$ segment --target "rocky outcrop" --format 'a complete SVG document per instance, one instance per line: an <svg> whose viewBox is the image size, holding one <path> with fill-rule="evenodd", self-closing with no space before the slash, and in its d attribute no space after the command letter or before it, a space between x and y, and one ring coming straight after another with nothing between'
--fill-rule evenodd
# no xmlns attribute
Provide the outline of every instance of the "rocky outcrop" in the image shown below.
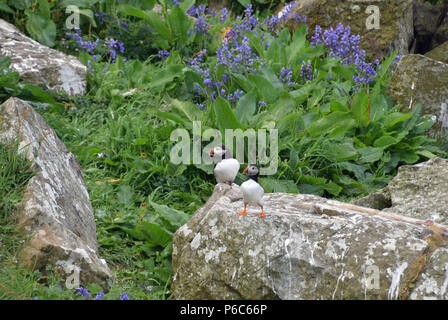
<svg viewBox="0 0 448 320"><path fill-rule="evenodd" d="M429 272L422 281L433 281L431 288L438 288L438 294L427 294L435 298L445 297L443 284L448 278L440 268L440 263L433 261L431 253L443 255L439 248L444 246L448 228L437 224L427 224L423 221L330 200L311 195L276 193L264 194L266 218L258 217L259 208L249 207L246 217L236 214L243 206L241 190L237 185L230 186L218 184L208 202L196 212L190 221L175 233L173 241L173 263L174 275L171 289L175 299L381 299L420 298L419 292L414 295L413 286L420 280L418 271L424 260L423 268ZM436 245L434 238L441 239Z"/></svg>
<svg viewBox="0 0 448 320"><path fill-rule="evenodd" d="M445 43L439 46L425 54L426 57L439 61L444 62L442 63L448 64L448 41L445 42Z"/></svg>
<svg viewBox="0 0 448 320"><path fill-rule="evenodd" d="M394 102L401 105L404 112L408 111L416 103L422 103L422 113L432 115L436 121L434 125L428 132L429 135L436 138L448 138L448 64L420 55L405 55L400 61L394 73L391 78L387 92Z"/></svg>
<svg viewBox="0 0 448 320"><path fill-rule="evenodd" d="M107 288L107 281L112 275L105 261L98 256L98 249L94 216L87 189L84 183L80 166L76 158L64 145L53 130L32 107L22 100L15 98L10 98L0 106L0 143L8 144L19 139L19 148L33 164L32 169L36 171L35 175L28 183L21 203L16 213L18 222L18 228L28 239L19 256L22 264L31 268L43 269L48 263L58 268L62 274L66 273L68 284L73 285L95 282Z"/></svg>
<svg viewBox="0 0 448 320"><path fill-rule="evenodd" d="M16 27L0 19L0 56L11 58L11 68L20 73L21 80L34 85L41 85L50 90L61 90L66 92L70 95L81 94L85 94L86 90L86 67L75 57L66 55L56 50L47 47L22 34Z"/></svg>
<svg viewBox="0 0 448 320"><path fill-rule="evenodd" d="M433 37L432 42L432 47L435 48L443 43L448 41L448 15L447 15L442 23L438 28L436 32Z"/></svg>
<svg viewBox="0 0 448 320"><path fill-rule="evenodd" d="M388 186L372 194L360 199L354 201L354 204L395 213L406 216L424 220L431 220L435 222L448 225L448 159L435 158L415 165L406 165L399 167L397 175L389 182Z"/></svg>
<svg viewBox="0 0 448 320"><path fill-rule="evenodd" d="M420 0L414 0L414 27L416 42L416 52L420 53L427 52L431 49L432 45L432 39L437 30L439 26L439 19L442 13L442 8L433 5L426 1Z"/></svg>
<svg viewBox="0 0 448 320"><path fill-rule="evenodd" d="M303 1L297 1L293 13L307 16L307 23L311 33L314 35L315 25L319 25L324 29L335 26L340 22L344 25L350 26L352 34L359 34L361 37L361 48L365 49L367 57L372 61L377 58L381 59L392 51L397 50L400 55L408 54L414 39L413 4L413 0L375 1L345 1L323 0L305 0ZM296 29L296 24L291 20L288 24L291 29Z"/></svg>

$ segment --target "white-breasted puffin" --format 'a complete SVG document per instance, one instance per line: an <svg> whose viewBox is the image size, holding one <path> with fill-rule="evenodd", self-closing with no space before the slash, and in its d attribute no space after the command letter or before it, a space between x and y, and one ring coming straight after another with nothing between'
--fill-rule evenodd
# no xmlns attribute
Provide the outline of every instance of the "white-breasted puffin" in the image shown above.
<svg viewBox="0 0 448 320"><path fill-rule="evenodd" d="M261 212L259 215L261 218L266 216L263 209L263 200L264 190L262 186L258 182L258 178L259 170L256 164L250 164L244 169L243 174L248 174L248 180L241 184L241 188L243 193L244 211L238 212L239 215L244 215L247 213L246 210L247 204L257 205L261 207Z"/></svg>
<svg viewBox="0 0 448 320"><path fill-rule="evenodd" d="M240 164L237 160L233 158L231 152L223 144L222 146L218 146L212 149L209 154L214 159L216 163L214 169L214 175L218 183L226 183L232 186L234 180L238 173L240 168Z"/></svg>

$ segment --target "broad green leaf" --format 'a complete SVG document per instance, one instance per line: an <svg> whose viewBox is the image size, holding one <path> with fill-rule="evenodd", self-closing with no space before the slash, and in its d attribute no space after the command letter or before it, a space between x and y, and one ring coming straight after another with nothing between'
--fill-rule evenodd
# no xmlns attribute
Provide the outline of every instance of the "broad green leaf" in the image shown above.
<svg viewBox="0 0 448 320"><path fill-rule="evenodd" d="M383 136L374 141L374 147L381 148L385 149L392 145L396 144L397 142L397 141L394 137L390 136Z"/></svg>
<svg viewBox="0 0 448 320"><path fill-rule="evenodd" d="M287 61L287 65L290 66L290 65L294 65L294 61L297 61L303 50L306 42L306 36L308 32L308 29L306 24L302 24L298 29L296 29L293 35L292 41L290 45L286 48Z"/></svg>
<svg viewBox="0 0 448 320"><path fill-rule="evenodd" d="M166 23L162 20L158 14L152 11L146 11L145 14L145 21L162 37L166 40L171 42L173 39L172 34Z"/></svg>
<svg viewBox="0 0 448 320"><path fill-rule="evenodd" d="M143 234L148 242L152 244L162 246L160 247L165 247L171 243L173 234L158 224L152 222L142 221L142 224L137 225L136 230Z"/></svg>
<svg viewBox="0 0 448 320"><path fill-rule="evenodd" d="M31 37L41 43L49 47L54 47L54 42L56 35L56 26L51 19L47 19L41 16L34 13L28 9L24 12L27 16L26 28Z"/></svg>
<svg viewBox="0 0 448 320"><path fill-rule="evenodd" d="M260 178L259 182L262 186L264 189L266 193L278 192L289 193L297 193L298 191L297 185L295 184L293 180L284 180L272 178Z"/></svg>
<svg viewBox="0 0 448 320"><path fill-rule="evenodd" d="M279 95L278 91L272 84L269 80L262 76L253 74L248 75L248 80L253 82L258 90L263 100L267 103L274 103L277 99Z"/></svg>
<svg viewBox="0 0 448 320"><path fill-rule="evenodd" d="M357 152L361 155L359 159L358 160L359 163L372 163L381 159L383 155L383 148L366 147L367 148L363 148L357 149Z"/></svg>
<svg viewBox="0 0 448 320"><path fill-rule="evenodd" d="M352 113L353 117L357 122L360 127L364 127L369 123L370 119L369 111L370 105L370 100L367 94L363 91L359 91L353 98L352 105Z"/></svg>
<svg viewBox="0 0 448 320"><path fill-rule="evenodd" d="M308 128L307 127L306 132L311 136L315 136L324 134L338 126L338 123L342 121L347 119L348 115L348 113L340 112L334 112L319 119L319 120L312 122Z"/></svg>
<svg viewBox="0 0 448 320"><path fill-rule="evenodd" d="M164 226L167 229L174 232L180 227L189 221L191 217L190 215L184 212L179 210L173 209L165 205L161 205L149 200L146 202L151 205L155 210L158 217L166 223Z"/></svg>
<svg viewBox="0 0 448 320"><path fill-rule="evenodd" d="M202 119L203 115L202 111L194 104L188 101L180 101L176 99L173 99L171 103L172 103L173 108L177 109L182 115L191 121L198 121Z"/></svg>
<svg viewBox="0 0 448 320"><path fill-rule="evenodd" d="M257 101L256 100L257 96L253 89L251 92L247 93L241 97L236 106L235 114L237 119L240 123L247 124L249 124L249 121L252 117L256 110L256 105Z"/></svg>
<svg viewBox="0 0 448 320"><path fill-rule="evenodd" d="M7 4L4 0L3 0L1 1L0 2L0 11L6 12L10 14L14 14L14 12Z"/></svg>
<svg viewBox="0 0 448 320"><path fill-rule="evenodd" d="M181 8L180 6L175 6L171 11L171 12L168 16L168 20L170 24L175 41L180 45L186 44L189 40L189 31L193 24L193 20L189 19L185 12Z"/></svg>
<svg viewBox="0 0 448 320"><path fill-rule="evenodd" d="M418 150L420 151L416 151L415 153L424 157L431 159L437 157L437 155L436 155L431 152L427 150Z"/></svg>
<svg viewBox="0 0 448 320"><path fill-rule="evenodd" d="M219 127L219 128L223 133L225 129L233 129L244 128L238 121L233 111L230 106L229 102L221 97L218 97L214 103L212 104Z"/></svg>
<svg viewBox="0 0 448 320"><path fill-rule="evenodd" d="M353 160L357 159L359 155L358 153L350 142L346 142L342 143L327 143L325 147L326 152L326 156L333 161L338 161L336 162L342 161Z"/></svg>

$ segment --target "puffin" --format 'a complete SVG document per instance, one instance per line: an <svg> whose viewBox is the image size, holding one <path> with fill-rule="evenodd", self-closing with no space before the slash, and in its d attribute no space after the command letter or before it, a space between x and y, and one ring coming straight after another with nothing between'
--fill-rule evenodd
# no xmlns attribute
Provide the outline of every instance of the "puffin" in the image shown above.
<svg viewBox="0 0 448 320"><path fill-rule="evenodd" d="M262 186L258 183L258 179L259 169L256 164L250 164L244 169L243 174L248 174L248 180L241 184L241 188L243 193L244 210L237 213L240 215L245 215L246 213L247 204L251 204L261 206L261 213L259 213L260 218L266 216L263 209L263 200L264 190Z"/></svg>
<svg viewBox="0 0 448 320"><path fill-rule="evenodd" d="M223 144L222 146L218 146L210 150L209 155L214 159L216 163L214 169L214 175L216 179L217 183L226 183L232 186L234 180L238 173L240 168L240 164L237 160L233 158L231 152Z"/></svg>

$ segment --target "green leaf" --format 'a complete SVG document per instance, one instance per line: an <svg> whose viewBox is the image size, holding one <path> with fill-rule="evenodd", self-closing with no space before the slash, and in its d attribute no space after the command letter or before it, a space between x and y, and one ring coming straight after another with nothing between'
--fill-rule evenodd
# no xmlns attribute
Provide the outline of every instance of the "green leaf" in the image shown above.
<svg viewBox="0 0 448 320"><path fill-rule="evenodd" d="M221 97L218 97L212 105L213 109L214 109L219 128L223 133L225 129L232 129L245 128L238 121L235 115L230 106L229 102Z"/></svg>
<svg viewBox="0 0 448 320"><path fill-rule="evenodd" d="M296 193L298 192L298 188L294 181L292 180L284 180L272 178L260 178L259 181L260 184L264 189L266 193L278 192L289 193Z"/></svg>
<svg viewBox="0 0 448 320"><path fill-rule="evenodd" d="M352 107L352 113L354 118L357 122L360 127L365 127L369 122L369 112L370 100L367 94L363 91L359 91L353 98Z"/></svg>
<svg viewBox="0 0 448 320"><path fill-rule="evenodd" d="M359 163L372 163L381 159L383 155L383 149L381 148L367 147L365 148L361 148L356 150L361 156L358 160Z"/></svg>
<svg viewBox="0 0 448 320"><path fill-rule="evenodd" d="M173 235L171 232L162 227L158 224L151 222L146 221L142 221L142 223L136 226L136 230L140 233L144 235L146 242L147 240L150 244L157 245L164 247L168 246L171 243Z"/></svg>
<svg viewBox="0 0 448 320"><path fill-rule="evenodd" d="M256 105L257 101L256 100L257 96L253 89L251 92L247 93L243 96L241 97L236 106L235 114L237 119L240 123L249 124L249 121L252 117L256 110Z"/></svg>
<svg viewBox="0 0 448 320"><path fill-rule="evenodd" d="M416 151L415 153L422 156L427 158L430 159L437 157L437 155L433 154L433 153L427 150L418 150L420 151Z"/></svg>
<svg viewBox="0 0 448 320"><path fill-rule="evenodd" d="M161 205L149 200L146 202L153 207L158 217L159 218L164 221L164 227L169 230L174 232L180 227L185 224L190 220L191 216L184 212L179 210L173 209L165 205Z"/></svg>
<svg viewBox="0 0 448 320"><path fill-rule="evenodd" d="M184 11L182 10L180 6L175 6L171 11L171 12L168 16L168 20L170 24L175 41L180 45L186 44L190 39L189 35L189 31L193 23L193 20L188 18Z"/></svg>
<svg viewBox="0 0 448 320"><path fill-rule="evenodd" d="M304 49L306 41L306 36L308 33L308 29L306 24L302 24L298 29L296 29L293 35L291 44L286 48L287 65L293 65L295 60L296 61L297 61L299 56L302 54L302 50Z"/></svg>
<svg viewBox="0 0 448 320"><path fill-rule="evenodd" d="M384 149L388 148L388 147L397 143L397 141L394 137L390 136L383 136L374 141L374 147L376 147Z"/></svg>
<svg viewBox="0 0 448 320"><path fill-rule="evenodd" d="M347 119L347 113L341 112L334 112L316 121L312 122L308 128L307 127L306 131L310 136L314 136L321 135L333 129L337 126L339 122Z"/></svg>
<svg viewBox="0 0 448 320"><path fill-rule="evenodd" d="M203 112L194 104L188 101L180 101L176 99L173 99L171 103L173 107L181 113L183 117L185 117L191 121L197 121L201 120L203 116Z"/></svg>
<svg viewBox="0 0 448 320"><path fill-rule="evenodd" d="M172 34L166 23L162 20L158 14L152 11L149 11L145 12L145 21L162 37L166 40L172 42L173 40Z"/></svg>
<svg viewBox="0 0 448 320"><path fill-rule="evenodd" d="M3 0L1 1L0 2L0 11L6 12L10 14L14 14L14 12L7 4L4 0Z"/></svg>
<svg viewBox="0 0 448 320"><path fill-rule="evenodd" d="M274 87L270 81L264 77L259 75L250 74L248 77L248 80L254 83L259 92L261 96L263 101L267 103L274 103L277 99L279 95L279 94L278 90Z"/></svg>
<svg viewBox="0 0 448 320"><path fill-rule="evenodd" d="M25 12L28 18L26 24L26 28L31 37L41 43L49 47L54 47L54 42L56 35L56 25L52 20L33 13L33 12L28 9Z"/></svg>

